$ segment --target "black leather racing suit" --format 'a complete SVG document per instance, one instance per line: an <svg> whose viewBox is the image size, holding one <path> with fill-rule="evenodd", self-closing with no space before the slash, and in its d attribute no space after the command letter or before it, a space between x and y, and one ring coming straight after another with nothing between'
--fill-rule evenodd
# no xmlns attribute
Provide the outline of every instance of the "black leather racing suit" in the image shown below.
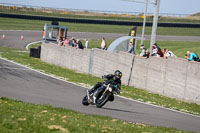
<svg viewBox="0 0 200 133"><path fill-rule="evenodd" d="M89 94L93 93L94 92L105 83L105 84L109 84L109 82L111 86L115 88L113 89L116 89L117 92L120 93L121 85L121 79L118 79L114 76L116 75L110 74L109 75L105 75L101 77L104 79L104 82L98 82L93 88L89 90ZM108 100L113 101L114 100L114 96L110 96L112 97Z"/></svg>

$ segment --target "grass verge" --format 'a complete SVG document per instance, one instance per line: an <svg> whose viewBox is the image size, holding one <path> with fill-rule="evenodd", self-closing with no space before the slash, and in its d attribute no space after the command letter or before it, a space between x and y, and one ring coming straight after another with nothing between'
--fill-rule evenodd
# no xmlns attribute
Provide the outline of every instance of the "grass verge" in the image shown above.
<svg viewBox="0 0 200 133"><path fill-rule="evenodd" d="M61 22L58 24L64 26L68 27L70 32L87 32L106 33L118 33L127 34L128 36L129 30L134 26L125 26L113 25L109 25L89 24L85 24L73 23ZM52 22L46 21L33 20L19 19L7 18L3 18L1 19L0 20L0 29L5 30L40 30L42 33L42 30L44 26L47 22L49 24ZM199 28L182 28L164 27L158 27L157 32L158 35L162 35L179 36L200 36ZM150 35L151 33L152 28L150 27L146 27L145 30L145 34ZM142 30L142 27L138 27L137 34L141 34Z"/></svg>
<svg viewBox="0 0 200 133"><path fill-rule="evenodd" d="M22 7L20 8L21 7L0 6L0 12L3 13L11 13L18 14L33 15L48 16L53 17L72 18L92 19L109 20L113 20L132 21L138 21L143 22L143 18L141 13L141 15L121 14L115 14L101 13L97 13L86 11L79 12L62 10L61 11L50 9L47 10L43 9L38 9ZM159 18L159 22L172 22L177 23L175 22L184 23L200 23L200 20L188 17L166 17L160 16ZM152 22L153 20L153 16L149 15L147 15L147 22ZM196 14L196 18L198 15L199 14Z"/></svg>
<svg viewBox="0 0 200 133"><path fill-rule="evenodd" d="M13 100L6 98L0 97L0 115L1 113L0 122L0 128L2 133L10 132L15 133L28 133L32 132L43 133L48 133L52 132L61 133L100 133L107 133L105 132L114 133L150 133L154 132L165 133L190 133L185 131L181 131L173 128L169 128L150 126L138 123L132 123L118 120L108 117L93 115L82 114L74 111L61 108L54 108L50 106L44 105L36 105Z"/></svg>
<svg viewBox="0 0 200 133"><path fill-rule="evenodd" d="M30 67L44 72L50 74L52 74L58 77L62 77L63 79L83 85L89 86L93 86L96 82L101 81L101 79L87 74L78 73L72 70L67 69L45 63L38 59L29 57L29 53L27 52L19 52L19 50L4 47L0 47L0 56L19 63ZM122 89L121 94L122 96L145 102L165 107L178 110L180 111L187 112L193 114L200 115L200 105L194 103L190 103L184 102L174 99L163 96L156 94L151 93L145 90L138 89L133 87L123 86L122 85Z"/></svg>

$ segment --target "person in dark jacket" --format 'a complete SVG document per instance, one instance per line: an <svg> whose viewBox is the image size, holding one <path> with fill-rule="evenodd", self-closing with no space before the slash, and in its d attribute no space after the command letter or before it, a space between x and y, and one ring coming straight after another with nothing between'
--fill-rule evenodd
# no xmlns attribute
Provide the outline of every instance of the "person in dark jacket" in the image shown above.
<svg viewBox="0 0 200 133"><path fill-rule="evenodd" d="M110 74L102 76L102 78L103 78L105 82L104 83L107 84L109 84L115 88L118 93L120 93L121 87L121 82L122 72L121 72L118 70L116 70L114 74ZM92 89L88 90L89 94L92 94L94 92L103 85L103 83L103 82L98 82ZM114 100L114 96L112 96L112 99L109 100L112 101Z"/></svg>
<svg viewBox="0 0 200 133"><path fill-rule="evenodd" d="M78 39L77 40L77 44L76 48L83 49L84 49L84 48L81 41Z"/></svg>

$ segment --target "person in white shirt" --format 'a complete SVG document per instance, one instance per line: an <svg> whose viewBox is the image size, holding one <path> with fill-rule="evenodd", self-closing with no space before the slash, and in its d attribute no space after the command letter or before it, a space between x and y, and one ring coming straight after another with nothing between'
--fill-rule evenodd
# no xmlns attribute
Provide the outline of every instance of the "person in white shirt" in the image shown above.
<svg viewBox="0 0 200 133"><path fill-rule="evenodd" d="M85 46L85 48L89 48L89 43L88 39L86 39Z"/></svg>
<svg viewBox="0 0 200 133"><path fill-rule="evenodd" d="M176 59L176 55L171 51L167 49L164 49L163 54L164 52L164 59L167 59L169 57L175 57Z"/></svg>

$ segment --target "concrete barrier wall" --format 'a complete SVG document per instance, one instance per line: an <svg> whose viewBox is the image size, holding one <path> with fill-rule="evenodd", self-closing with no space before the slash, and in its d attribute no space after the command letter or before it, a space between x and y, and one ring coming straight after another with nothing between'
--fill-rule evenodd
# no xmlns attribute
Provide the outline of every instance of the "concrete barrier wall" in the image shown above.
<svg viewBox="0 0 200 133"><path fill-rule="evenodd" d="M93 64L92 71L92 75L94 75L98 77L102 77L100 76L107 74L114 73L115 70L119 70L122 71L123 75L122 79L123 83L123 84L127 85L128 84L128 80L131 72L131 68L132 62L134 55L123 52L117 53L113 53L106 51L104 51L100 49L94 49Z"/></svg>
<svg viewBox="0 0 200 133"><path fill-rule="evenodd" d="M181 59L180 59L171 58L166 61L167 62L166 67L166 74L164 90L163 94L167 96L178 98L180 99L184 99L185 88L186 84L187 70L188 61Z"/></svg>
<svg viewBox="0 0 200 133"><path fill-rule="evenodd" d="M57 65L63 67L71 69L79 72L88 73L89 70L90 54L91 51L87 49L84 50L72 48L70 47L61 47L57 45L53 44L47 44L43 43L42 45L41 56L41 60L42 60L48 63Z"/></svg>
<svg viewBox="0 0 200 133"><path fill-rule="evenodd" d="M184 98L184 99L188 101L188 100L191 101L196 101L199 105L200 103L200 63L193 62L189 62L191 63L188 63L187 75L186 80L187 78L186 83L185 91Z"/></svg>
<svg viewBox="0 0 200 133"><path fill-rule="evenodd" d="M123 72L122 82L123 84L133 86L137 88L143 89L166 96L183 100L193 102L200 104L200 63L194 62L188 62L187 60L176 58L170 58L166 60L162 59L163 58L152 57L148 59L136 56L125 52L113 53L105 51L98 49L91 49L93 50L86 49L82 50L69 47L61 47L54 44L46 44L42 44L41 59L42 60L51 64L59 65L59 66L71 69L79 72L91 74L95 76L100 77L106 74L114 73L114 71L118 69Z"/></svg>

